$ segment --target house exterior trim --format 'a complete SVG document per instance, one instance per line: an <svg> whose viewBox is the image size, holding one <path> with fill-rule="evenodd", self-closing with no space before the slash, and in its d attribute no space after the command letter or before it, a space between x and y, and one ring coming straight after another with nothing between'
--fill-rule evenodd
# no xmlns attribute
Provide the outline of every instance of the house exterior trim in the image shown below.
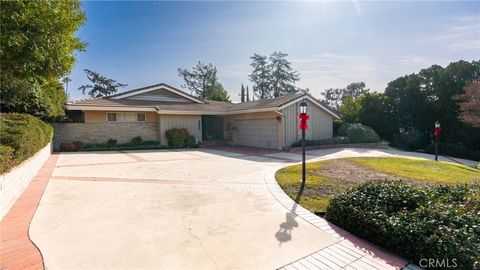
<svg viewBox="0 0 480 270"><path fill-rule="evenodd" d="M122 99L128 97L137 95L149 92L151 91L164 89L173 93L177 95L181 96L194 102L197 103L203 104L204 102L198 99L192 97L173 88L166 85L161 85L157 86L154 86L140 90L118 95L110 98L113 99Z"/></svg>

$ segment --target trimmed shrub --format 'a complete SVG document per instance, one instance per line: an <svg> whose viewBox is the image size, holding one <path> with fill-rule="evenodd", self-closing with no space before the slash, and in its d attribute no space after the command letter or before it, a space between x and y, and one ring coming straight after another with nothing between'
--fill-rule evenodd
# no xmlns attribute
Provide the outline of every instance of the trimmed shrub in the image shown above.
<svg viewBox="0 0 480 270"><path fill-rule="evenodd" d="M0 173L6 173L14 166L33 156L37 152L47 145L51 141L53 134L53 130L52 126L31 115L16 113L2 113L0 116L0 145L3 145L2 150L2 157L4 152L8 155L13 155L12 159L9 163L9 165L2 165ZM7 146L13 149L13 154L6 148ZM3 156L2 159L6 159Z"/></svg>
<svg viewBox="0 0 480 270"><path fill-rule="evenodd" d="M183 128L174 128L166 131L165 134L168 141L168 146L171 148L182 148L186 147L186 141L190 134L189 134L187 129Z"/></svg>
<svg viewBox="0 0 480 270"><path fill-rule="evenodd" d="M116 145L117 144L117 140L113 139L109 139L106 144L107 147L112 147Z"/></svg>
<svg viewBox="0 0 480 270"><path fill-rule="evenodd" d="M185 141L185 146L188 148L193 148L197 147L197 145L196 138L192 135L191 135L187 137Z"/></svg>
<svg viewBox="0 0 480 270"><path fill-rule="evenodd" d="M76 141L75 142L67 143L60 143L60 151L71 152L80 151L83 147L84 146L82 142Z"/></svg>
<svg viewBox="0 0 480 270"><path fill-rule="evenodd" d="M338 135L343 136L349 138L351 143L378 143L380 140L380 138L376 132L371 128L367 126L363 125L359 123L347 123L340 126L337 131Z"/></svg>
<svg viewBox="0 0 480 270"><path fill-rule="evenodd" d="M392 144L394 146L404 149L413 150L424 149L427 144L429 143L429 139L427 133L423 133L416 129L408 129L410 130L406 130L399 132L401 133L394 134L394 138Z"/></svg>
<svg viewBox="0 0 480 270"><path fill-rule="evenodd" d="M134 145L139 145L143 143L143 141L141 137L139 135L138 137L134 137L131 141L131 144Z"/></svg>
<svg viewBox="0 0 480 270"><path fill-rule="evenodd" d="M15 164L14 155L14 150L12 147L4 145L0 145L0 172L6 172L10 170Z"/></svg>
<svg viewBox="0 0 480 270"><path fill-rule="evenodd" d="M306 140L305 143L306 146L328 145L335 144L346 144L350 143L350 139L347 137L338 136L336 137L319 140ZM302 143L301 139L300 141L296 142L292 144L292 147L301 147Z"/></svg>
<svg viewBox="0 0 480 270"><path fill-rule="evenodd" d="M446 186L424 187L416 186L399 181L381 181L379 182L367 182L351 189L331 199L330 204L327 209L326 218L337 225L380 245L413 261L418 264L422 258L430 258L456 260L458 269L479 269L480 265L475 264L480 254L480 229L478 225L480 221L480 183Z"/></svg>
<svg viewBox="0 0 480 270"><path fill-rule="evenodd" d="M442 142L438 144L439 155L446 155L455 157L468 159L478 161L480 161L480 151L477 151L471 150L459 144L454 144L444 143ZM436 153L435 152L435 144L431 144L426 147L425 148L425 152L432 154Z"/></svg>

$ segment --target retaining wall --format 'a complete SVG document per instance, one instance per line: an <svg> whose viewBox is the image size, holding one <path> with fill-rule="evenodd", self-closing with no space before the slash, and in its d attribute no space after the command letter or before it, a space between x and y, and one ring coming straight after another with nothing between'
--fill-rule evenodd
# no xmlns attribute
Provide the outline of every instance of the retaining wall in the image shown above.
<svg viewBox="0 0 480 270"><path fill-rule="evenodd" d="M0 221L5 216L18 198L20 196L49 157L52 151L52 145L50 142L49 144L36 153L34 156L15 167L11 171L0 176Z"/></svg>

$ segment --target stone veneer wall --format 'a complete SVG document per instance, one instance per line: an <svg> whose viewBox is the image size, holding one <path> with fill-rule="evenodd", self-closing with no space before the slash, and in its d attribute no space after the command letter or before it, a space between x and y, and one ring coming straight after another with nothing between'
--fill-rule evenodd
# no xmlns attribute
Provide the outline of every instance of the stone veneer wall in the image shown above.
<svg viewBox="0 0 480 270"><path fill-rule="evenodd" d="M144 140L150 140L159 141L157 123L141 122L105 122L103 123L53 123L55 132L54 135L54 149L58 149L61 142L70 142L79 141L85 144L100 143L106 143L109 139L113 139L117 140L117 143L125 143L130 142L132 138L139 136Z"/></svg>
<svg viewBox="0 0 480 270"><path fill-rule="evenodd" d="M12 169L11 171L0 176L0 220L2 220L14 203L23 192L46 161L50 157L52 144L50 143L40 150L33 156Z"/></svg>

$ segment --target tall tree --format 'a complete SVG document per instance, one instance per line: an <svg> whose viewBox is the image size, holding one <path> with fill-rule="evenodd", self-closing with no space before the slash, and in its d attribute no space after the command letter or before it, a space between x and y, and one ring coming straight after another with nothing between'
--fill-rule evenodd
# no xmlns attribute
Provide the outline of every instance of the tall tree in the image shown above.
<svg viewBox="0 0 480 270"><path fill-rule="evenodd" d="M435 65L416 73L400 77L390 82L385 90L385 95L389 98L391 105L392 120L398 129L415 129L423 133L432 131L434 122L438 120L442 125L443 129L441 138L445 141L455 143L460 143L472 149L480 149L480 129L467 126L459 120L459 101L453 97L463 94L465 86L480 76L480 61L459 61L451 63L445 68Z"/></svg>
<svg viewBox="0 0 480 270"><path fill-rule="evenodd" d="M250 101L249 92L249 88L247 84L246 93L246 100L247 102Z"/></svg>
<svg viewBox="0 0 480 270"><path fill-rule="evenodd" d="M78 90L82 91L82 94L87 94L92 97L95 98L103 97L117 93L119 88L122 87L122 88L127 86L127 84L120 83L114 80L101 75L97 72L86 69L84 69L85 73L86 73L87 77L92 84L88 84L80 86Z"/></svg>
<svg viewBox="0 0 480 270"><path fill-rule="evenodd" d="M465 86L464 93L455 97L456 100L460 101L460 113L459 118L462 122L475 127L480 128L480 80L477 80Z"/></svg>
<svg viewBox="0 0 480 270"><path fill-rule="evenodd" d="M85 21L85 15L82 10L80 2L76 0L71 1L2 1L0 11L0 23L1 27L0 44L0 82L1 107L2 111L31 113L47 117L55 117L63 114L63 105L65 101L65 96L59 80L70 72L75 61L75 51L83 51L87 45L74 34ZM56 108L45 108L46 103ZM63 96L63 100L58 99Z"/></svg>
<svg viewBox="0 0 480 270"><path fill-rule="evenodd" d="M241 101L242 103L245 102L245 89L243 84L241 84L241 94L240 92L241 97Z"/></svg>
<svg viewBox="0 0 480 270"><path fill-rule="evenodd" d="M359 114L361 110L361 104L359 99L355 99L350 95L346 95L343 101L343 102L340 107L339 111L343 122L350 123L357 123L359 120Z"/></svg>
<svg viewBox="0 0 480 270"><path fill-rule="evenodd" d="M230 96L229 96L227 91L226 91L221 83L217 82L218 83L214 86L213 91L210 92L206 98L208 100L222 101L226 102L230 102Z"/></svg>
<svg viewBox="0 0 480 270"><path fill-rule="evenodd" d="M192 94L202 99L206 99L211 94L215 87L218 82L217 75L217 68L210 63L206 64L199 61L195 67L193 67L191 71L186 69L178 69L178 75L184 79L185 83L186 84L181 86L188 89L192 92Z"/></svg>
<svg viewBox="0 0 480 270"><path fill-rule="evenodd" d="M338 111L342 102L343 96L344 98L344 93L345 89L343 88L330 88L325 90L321 93L322 97L320 100L322 103L333 109Z"/></svg>
<svg viewBox="0 0 480 270"><path fill-rule="evenodd" d="M366 88L366 84L363 82L355 82L346 86L344 95L349 95L354 99L370 91L370 89Z"/></svg>
<svg viewBox="0 0 480 270"><path fill-rule="evenodd" d="M290 62L285 58L289 55L281 52L273 52L269 58L269 67L271 76L269 85L271 89L270 91L274 97L284 96L289 94L293 94L297 92L297 87L296 89L295 84L300 78L299 73L292 68Z"/></svg>
<svg viewBox="0 0 480 270"><path fill-rule="evenodd" d="M270 78L270 67L267 60L267 56L262 55L258 54L254 54L250 59L252 60L250 66L253 67L253 72L248 76L253 84L253 92L258 98L263 99L269 98L273 96L269 88Z"/></svg>

